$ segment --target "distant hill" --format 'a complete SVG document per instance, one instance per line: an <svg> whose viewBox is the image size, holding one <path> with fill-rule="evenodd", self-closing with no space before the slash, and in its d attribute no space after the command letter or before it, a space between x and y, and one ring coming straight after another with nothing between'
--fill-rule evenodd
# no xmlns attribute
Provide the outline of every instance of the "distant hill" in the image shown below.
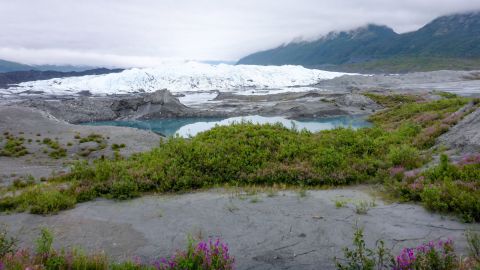
<svg viewBox="0 0 480 270"><path fill-rule="evenodd" d="M50 71L71 72L73 71L78 72L86 71L87 70L98 69L98 67L86 66L61 65L28 65L0 59L0 73L6 72L21 71L28 71L32 70L43 71Z"/></svg>
<svg viewBox="0 0 480 270"><path fill-rule="evenodd" d="M20 71L32 70L31 69L33 68L31 66L18 63L9 61L3 60L0 59L0 72Z"/></svg>
<svg viewBox="0 0 480 270"><path fill-rule="evenodd" d="M480 69L480 12L469 12L471 13L458 14L439 17L416 31L402 34L395 33L390 27L371 24L350 31L332 32L316 41L308 41L294 42L272 49L252 54L239 60L237 64L276 65L293 64L316 68L350 71L381 72L402 72L424 70L447 69Z"/></svg>
<svg viewBox="0 0 480 270"><path fill-rule="evenodd" d="M123 69L112 69L100 68L98 69L94 69L83 71L72 71L70 72L52 71L28 70L24 71L16 71L0 73L0 88L5 88L9 85L16 84L23 82L40 80L44 80L56 78L71 77L78 76L93 75L97 75L113 73L117 73L123 71Z"/></svg>

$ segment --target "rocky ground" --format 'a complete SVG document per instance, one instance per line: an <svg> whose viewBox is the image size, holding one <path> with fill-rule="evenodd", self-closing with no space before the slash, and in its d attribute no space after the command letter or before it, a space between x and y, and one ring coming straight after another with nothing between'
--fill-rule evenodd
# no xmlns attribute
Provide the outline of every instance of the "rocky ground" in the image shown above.
<svg viewBox="0 0 480 270"><path fill-rule="evenodd" d="M441 91L447 91L457 93L463 95L471 95L476 96L480 94L480 79L478 71L454 71L442 70L444 71L418 72L403 74L382 74L367 76L360 75L352 76L343 76L328 80L321 81L314 86L324 89L338 91L338 90L361 91L386 91L391 90L403 92L426 92L434 90Z"/></svg>
<svg viewBox="0 0 480 270"><path fill-rule="evenodd" d="M212 100L188 106L181 103L179 99L166 90L159 90L153 93L138 93L130 95L107 96L82 96L78 97L66 96L35 96L22 97L11 104L27 107L32 107L49 113L57 118L73 123L115 120L138 120L181 117L226 117L251 115L274 116L282 116L290 118L317 117L362 114L369 114L381 108L370 99L357 93L345 92L336 93L319 90L313 90L306 92L248 96L229 93L216 93Z"/></svg>
<svg viewBox="0 0 480 270"><path fill-rule="evenodd" d="M161 137L152 132L128 128L116 127L101 127L73 125L58 119L47 113L37 109L15 106L0 106L0 149L3 149L8 140L8 136L18 141L23 137L23 145L29 153L19 157L0 156L0 185L8 184L17 179L24 179L32 176L37 180L42 177L48 177L53 174L61 173L69 168L70 164L78 160L91 160L102 156L111 157L114 153L112 148L113 144L119 145L118 153L123 156L127 156L133 153L146 151L160 144ZM51 153L61 149L65 149L65 155L57 159L51 157ZM121 147L122 143L126 146Z"/></svg>
<svg viewBox="0 0 480 270"><path fill-rule="evenodd" d="M465 253L466 245L464 234L465 229L480 230L480 224L462 224L452 218L429 213L420 206L408 204L387 204L370 194L365 188L354 187L345 189L308 191L305 195L292 191L285 191L262 193L243 193L237 190L219 190L172 196L149 196L125 202L102 200L79 204L75 209L62 212L57 215L44 217L28 214L16 214L0 216L1 221L9 226L11 232L19 237L23 245L30 243L37 237L40 225L51 227L56 237L55 246L80 246L89 251L103 250L115 259L125 259L137 255L146 260L170 255L173 251L184 247L188 236L204 238L221 238L229 244L239 270L248 269L334 269L333 256L343 256L341 248L351 245L355 224L365 229L366 243L372 247L379 238L386 240L386 246L397 252L404 247L413 247L425 241L451 238L455 241L457 250ZM370 205L365 214L356 214L356 205L363 201ZM345 206L337 208L335 202L344 202Z"/></svg>
<svg viewBox="0 0 480 270"><path fill-rule="evenodd" d="M463 119L456 125L452 127L449 131L439 137L437 141L437 147L443 147L447 149L447 154L454 160L458 160L468 155L480 153L480 110L477 110L468 115Z"/></svg>

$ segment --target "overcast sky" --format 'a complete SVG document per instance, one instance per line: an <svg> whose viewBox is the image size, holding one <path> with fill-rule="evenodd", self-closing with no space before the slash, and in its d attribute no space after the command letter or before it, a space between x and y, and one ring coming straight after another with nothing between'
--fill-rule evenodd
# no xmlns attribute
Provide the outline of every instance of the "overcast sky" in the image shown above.
<svg viewBox="0 0 480 270"><path fill-rule="evenodd" d="M277 46L298 37L312 39L333 30L345 30L370 23L385 24L400 32L416 30L439 15L480 9L480 0L257 0L0 0L0 58L32 64L68 64L132 66L153 66L167 59L218 60L235 60L252 52Z"/></svg>

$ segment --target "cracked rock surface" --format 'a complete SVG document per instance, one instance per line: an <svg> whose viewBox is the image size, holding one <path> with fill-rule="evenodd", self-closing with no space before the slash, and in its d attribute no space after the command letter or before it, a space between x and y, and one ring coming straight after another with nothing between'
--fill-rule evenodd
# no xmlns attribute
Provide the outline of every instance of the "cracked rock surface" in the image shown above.
<svg viewBox="0 0 480 270"><path fill-rule="evenodd" d="M40 225L51 227L56 237L55 246L80 246L88 251L103 250L113 258L124 259L137 255L147 260L171 255L174 251L185 246L187 236L205 238L220 237L229 244L238 269L334 269L333 256L342 256L342 247L351 246L355 223L363 227L367 245L372 246L380 237L386 241L386 246L398 253L401 248L415 246L425 241L452 238L458 251L466 254L465 229L480 230L480 224L464 224L453 218L427 212L420 205L404 204L387 204L369 194L364 187L350 187L345 189L308 191L305 197L294 191L279 191L275 196L259 193L251 196L235 191L215 190L190 194L149 196L125 202L102 200L79 204L76 208L46 217L22 213L0 216L0 221L7 224L12 233L20 238L21 244L32 243L38 234ZM357 214L355 205L364 200L371 204L366 214ZM346 205L340 208L335 207L335 201L345 201Z"/></svg>

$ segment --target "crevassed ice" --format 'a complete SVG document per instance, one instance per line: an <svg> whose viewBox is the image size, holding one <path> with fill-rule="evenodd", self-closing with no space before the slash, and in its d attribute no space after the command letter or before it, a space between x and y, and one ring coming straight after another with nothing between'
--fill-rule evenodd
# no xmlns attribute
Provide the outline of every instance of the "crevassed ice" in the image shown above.
<svg viewBox="0 0 480 270"><path fill-rule="evenodd" d="M289 65L281 66L228 65L224 64L214 65L192 62L177 64L166 64L153 68L135 68L126 70L122 72L103 75L94 75L37 81L21 83L18 87L8 89L15 92L19 92L27 90L41 90L48 93L61 94L73 93L84 90L88 90L95 94L104 94L125 93L141 91L150 92L161 89L167 89L173 92L218 90L223 91L234 91L239 92L254 89L270 89L310 85L322 80L335 78L346 74L346 73L324 71Z"/></svg>

